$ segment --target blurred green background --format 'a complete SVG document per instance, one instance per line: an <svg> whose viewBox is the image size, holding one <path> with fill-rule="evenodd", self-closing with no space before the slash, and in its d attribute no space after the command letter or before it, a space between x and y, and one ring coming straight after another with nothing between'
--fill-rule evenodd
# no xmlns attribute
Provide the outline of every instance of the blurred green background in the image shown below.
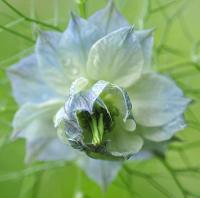
<svg viewBox="0 0 200 198"><path fill-rule="evenodd" d="M173 198L186 198L200 197L200 102L200 25L199 21L200 17L200 0L116 0L115 2L117 7L130 23L135 25L137 29L155 27L155 42L153 60L153 66L156 70L172 77L182 88L187 96L193 99L193 103L188 109L185 115L187 120L188 128L178 134L178 137L183 141L171 143L166 159L162 161L156 158L142 162L133 162L125 166L120 172L118 176L110 186L106 192L102 192L100 188L84 174L84 172L78 168L72 163L61 162L35 163L27 165L24 164L25 143L23 139L11 143L9 138L12 128L12 119L17 107L12 96L9 82L5 72L7 67L19 60L31 52L38 28L48 30L52 29L29 21L27 17L53 25L64 31L69 19L69 13L72 10L79 14L79 8L76 0L9 0L10 4L25 16L19 15L10 8L1 0L0 1L0 198L90 198L107 197L162 198L168 197ZM86 12L88 16L105 5L107 1L101 0L88 0L86 6Z"/></svg>

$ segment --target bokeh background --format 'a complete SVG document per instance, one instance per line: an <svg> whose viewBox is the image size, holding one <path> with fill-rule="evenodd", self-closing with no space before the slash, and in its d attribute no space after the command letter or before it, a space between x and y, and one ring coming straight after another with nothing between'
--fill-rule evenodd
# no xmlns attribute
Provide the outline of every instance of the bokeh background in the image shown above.
<svg viewBox="0 0 200 198"><path fill-rule="evenodd" d="M184 91L187 96L193 99L193 101L185 115L188 124L188 128L177 134L178 139L171 143L165 159L154 158L150 160L141 162L133 162L125 165L106 192L101 191L99 187L85 175L83 171L76 167L73 162L56 162L24 164L25 144L24 139L13 142L9 139L12 129L12 119L17 109L17 106L12 96L10 84L6 75L6 68L30 53L33 49L34 40L36 39L38 29L52 30L52 27L47 27L39 24L41 21L64 30L68 22L71 9L78 14L80 11L76 0L7 0L14 7L9 7L4 0L0 0L0 198L94 198L130 197L139 198L191 198L200 197L200 93L200 25L199 21L200 17L200 0L116 0L115 2L117 7L120 11L136 29L147 28L155 28L154 36L155 40L154 52L152 65L156 70L172 77ZM88 0L86 6L86 14L88 16L105 5L107 1L101 0ZM33 22L29 19L34 19L36 23Z"/></svg>

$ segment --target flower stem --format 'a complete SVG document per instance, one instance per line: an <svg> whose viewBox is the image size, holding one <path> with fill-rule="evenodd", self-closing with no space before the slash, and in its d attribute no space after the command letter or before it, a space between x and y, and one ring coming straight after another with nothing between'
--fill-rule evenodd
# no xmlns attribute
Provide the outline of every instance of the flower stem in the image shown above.
<svg viewBox="0 0 200 198"><path fill-rule="evenodd" d="M84 18L88 17L87 16L86 11L86 6L87 0L77 0L77 3L79 8L80 16Z"/></svg>
<svg viewBox="0 0 200 198"><path fill-rule="evenodd" d="M22 13L9 3L5 0L0 0L5 4L19 16L23 18L24 18L24 20L35 23L39 25L41 25L48 28L53 29L57 31L61 31L59 28L54 26L41 21L35 20L37 19L33 19L31 18L26 16Z"/></svg>

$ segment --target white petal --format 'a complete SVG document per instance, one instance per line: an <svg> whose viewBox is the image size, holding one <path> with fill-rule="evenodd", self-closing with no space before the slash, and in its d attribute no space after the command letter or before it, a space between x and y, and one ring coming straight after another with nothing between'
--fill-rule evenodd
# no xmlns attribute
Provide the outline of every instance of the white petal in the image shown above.
<svg viewBox="0 0 200 198"><path fill-rule="evenodd" d="M82 157L78 162L79 165L86 173L91 179L98 183L103 190L106 190L109 184L114 180L122 165L121 162L107 161L101 160L97 160L84 156L86 157Z"/></svg>
<svg viewBox="0 0 200 198"><path fill-rule="evenodd" d="M77 156L77 152L73 148L66 144L65 144L58 139L59 138L55 138L51 140L53 141L49 141L46 145L45 149L42 150L38 156L37 159L42 161L57 160L72 160L76 158Z"/></svg>
<svg viewBox="0 0 200 198"><path fill-rule="evenodd" d="M67 77L66 79L66 74L67 72L63 65L61 61L61 58L59 52L59 45L58 45L60 40L61 34L56 32L42 32L39 37L37 41L36 48L36 53L38 61L40 71L43 77L49 85L62 95L65 95L70 83L69 83Z"/></svg>
<svg viewBox="0 0 200 198"><path fill-rule="evenodd" d="M161 126L168 123L174 119L178 117L183 114L187 106L190 101L189 99L184 98L182 90L178 88L174 81L164 76L154 73L149 73L142 75L142 77L127 91L132 101L133 107L133 115L136 121L140 124L144 126L150 127Z"/></svg>
<svg viewBox="0 0 200 198"><path fill-rule="evenodd" d="M51 98L60 97L59 95L55 93L55 91L50 88L44 81L41 76L38 68L36 56L33 54L23 59L18 63L10 67L7 72L9 77L11 81L15 99L19 104L23 104L27 102L37 103L46 101L47 100Z"/></svg>
<svg viewBox="0 0 200 198"><path fill-rule="evenodd" d="M89 18L89 21L96 25L102 31L103 35L107 35L106 34L123 27L128 26L128 22L125 19L116 9L114 5L113 1L109 1L108 5L103 9L99 11L98 11L93 15Z"/></svg>
<svg viewBox="0 0 200 198"><path fill-rule="evenodd" d="M27 146L26 155L26 161L30 162L34 160L49 160L66 159L70 159L75 155L70 151L72 151L68 146L63 144L64 143L59 142L56 131L54 127L53 121L53 117L58 109L63 105L63 101L48 101L50 102L39 104L24 104L16 114L14 119L13 124L14 129L13 138L25 138Z"/></svg>
<svg viewBox="0 0 200 198"><path fill-rule="evenodd" d="M144 61L143 58L143 53L139 42L136 36L134 35L132 27L126 27L111 33L101 39L94 44L91 49L89 54L87 66L88 75L95 80L106 80L124 87L130 86L134 82L139 78L142 71Z"/></svg>
<svg viewBox="0 0 200 198"><path fill-rule="evenodd" d="M108 140L106 148L108 152L109 152L115 156L130 156L140 151L143 145L143 141L141 137L140 136L130 132L123 129L118 126L118 128L114 129L113 129L112 133L108 134L108 135L106 138L107 142Z"/></svg>
<svg viewBox="0 0 200 198"><path fill-rule="evenodd" d="M13 122L13 126L15 131L20 131L22 130L34 121L44 119L51 119L53 122L53 117L58 109L62 106L64 102L61 100L51 100L44 103L37 104L27 103L22 106L15 115ZM40 133L42 132L38 132L38 134L42 135L44 135ZM29 133L28 135L30 135Z"/></svg>
<svg viewBox="0 0 200 198"><path fill-rule="evenodd" d="M139 129L144 137L152 141L163 141L168 140L174 136L177 132L185 128L186 126L186 125L183 118L182 117L178 117L165 125L158 127L140 127L140 129Z"/></svg>

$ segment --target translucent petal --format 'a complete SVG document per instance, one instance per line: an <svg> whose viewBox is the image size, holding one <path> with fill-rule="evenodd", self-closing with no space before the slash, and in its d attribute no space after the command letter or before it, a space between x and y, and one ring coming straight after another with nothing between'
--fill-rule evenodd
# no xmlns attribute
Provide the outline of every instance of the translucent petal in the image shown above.
<svg viewBox="0 0 200 198"><path fill-rule="evenodd" d="M144 60L143 59L143 53L139 41L135 35L134 35L132 27L126 27L118 30L109 34L96 42L92 47L89 53L87 68L88 74L90 78L96 80L100 80L98 79L109 81L118 85L125 87L129 86L139 78L141 74L143 67Z"/></svg>
<svg viewBox="0 0 200 198"><path fill-rule="evenodd" d="M82 157L78 162L79 166L83 169L90 178L100 185L101 188L105 191L110 183L114 180L122 165L122 163L121 162L107 161L101 160L97 160L84 156L86 157Z"/></svg>
<svg viewBox="0 0 200 198"><path fill-rule="evenodd" d="M110 83L108 83L106 87L104 89L99 96L104 102L108 107L110 102L114 107L116 107L119 112L121 120L121 122L127 122L126 128L133 128L134 123L129 120L133 120L132 113L132 105L129 97L126 91L122 88L114 84ZM97 81L100 82L102 81Z"/></svg>
<svg viewBox="0 0 200 198"><path fill-rule="evenodd" d="M7 71L9 77L11 81L13 90L14 96L16 100L19 104L23 104L27 102L37 103L46 101L47 100L51 98L60 97L58 94L45 83L40 74L37 62L36 56L33 54L23 59L18 63L10 67Z"/></svg>
<svg viewBox="0 0 200 198"><path fill-rule="evenodd" d="M76 94L70 96L65 104L65 108L66 112L68 115L68 117L71 117L70 114L79 111L85 111L93 113L92 112L94 103L103 91L109 84L108 82L104 81L99 81L93 85L92 88L85 92L80 92Z"/></svg>
<svg viewBox="0 0 200 198"><path fill-rule="evenodd" d="M28 163L38 160L41 161L68 160L74 160L77 156L77 151L72 148L69 145L65 144L58 139L56 135L55 137L51 139L49 138L39 139L35 139L35 141L27 141L26 144L26 151L25 162Z"/></svg>
<svg viewBox="0 0 200 198"><path fill-rule="evenodd" d="M99 11L98 11L93 15L90 18L89 16L89 21L96 25L99 28L103 35L105 35L113 31L123 27L128 26L128 22L126 20L117 10L114 5L113 1L109 1L108 5L103 9Z"/></svg>
<svg viewBox="0 0 200 198"><path fill-rule="evenodd" d="M48 142L45 148L45 149L42 150L37 157L37 159L42 161L57 160L74 160L77 156L78 155L77 151L70 147L69 145L65 144L58 139L56 136L55 138Z"/></svg>
<svg viewBox="0 0 200 198"><path fill-rule="evenodd" d="M115 129L113 129L112 133L108 134L106 138L107 142L107 143L106 147L108 152L109 152L115 156L121 156L126 158L140 151L143 145L143 139L138 135L134 133L130 133L129 131L124 130L124 128L119 126L119 124L118 124Z"/></svg>
<svg viewBox="0 0 200 198"><path fill-rule="evenodd" d="M22 106L15 115L13 122L13 126L15 131L20 131L22 130L29 125L29 124L38 119L39 121L42 117L42 119L50 118L53 119L53 117L58 109L63 105L63 100L51 100L44 103L37 104L27 103ZM43 135L47 135L44 133L38 132L38 134ZM31 138L30 134L27 136Z"/></svg>
<svg viewBox="0 0 200 198"><path fill-rule="evenodd" d="M72 79L73 80L78 77L83 76L84 76L86 67L86 63L89 50L91 47L101 36L99 29L94 25L88 21L77 16L72 13L71 15L71 19L69 23L69 25L65 32L62 34L61 39L59 44L61 57L65 67L68 72L67 73L68 78Z"/></svg>
<svg viewBox="0 0 200 198"><path fill-rule="evenodd" d="M134 118L136 122L144 126L151 127L161 126L168 123L174 119L178 117L183 114L187 106L190 101L189 99L184 98L182 90L178 88L174 81L164 76L154 73L148 73L143 75L142 75L140 79L130 88L129 87L128 93L132 101L133 107L133 112Z"/></svg>
<svg viewBox="0 0 200 198"><path fill-rule="evenodd" d="M40 104L26 104L22 106L15 116L13 123L14 130L13 134L13 138L26 138L26 161L30 162L34 160L49 160L66 159L70 159L74 155L69 147L60 142L59 141L56 133L56 129L54 127L52 119L58 109L62 106L63 102L61 101L55 100L44 103Z"/></svg>
<svg viewBox="0 0 200 198"><path fill-rule="evenodd" d="M67 72L64 66L61 61L61 57L59 53L59 44L58 46L61 36L61 34L56 32L42 32L39 37L37 41L36 48L36 53L39 67L40 71L41 74L47 83L58 92L62 95L65 95L68 87L70 86L70 83L66 77Z"/></svg>

